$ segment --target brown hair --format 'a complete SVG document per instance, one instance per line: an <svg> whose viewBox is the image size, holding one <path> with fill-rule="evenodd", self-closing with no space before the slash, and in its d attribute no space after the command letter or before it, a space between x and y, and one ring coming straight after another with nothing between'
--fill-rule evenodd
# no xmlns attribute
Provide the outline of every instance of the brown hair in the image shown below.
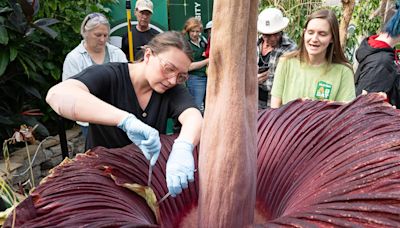
<svg viewBox="0 0 400 228"><path fill-rule="evenodd" d="M157 35L152 39L150 41L148 44L144 46L144 48L148 48L153 51L156 55L157 54L167 51L170 47L174 47L184 52L187 57L192 61L193 61L192 53L193 53L189 43L181 33L174 31L166 31L168 32L161 33ZM142 61L143 59L143 58L139 60L137 61Z"/></svg>
<svg viewBox="0 0 400 228"><path fill-rule="evenodd" d="M333 63L338 64L344 64L352 69L351 65L345 56L342 49L340 44L339 29L339 24L336 16L333 11L326 9L321 9L311 14L308 18L305 24L304 29L300 41L298 50L287 54L286 57L291 58L296 57L300 59L300 62L309 62L308 52L307 51L304 44L304 36L309 22L313 19L325 19L329 23L332 36L332 41L327 48L326 55L325 57L329 65Z"/></svg>
<svg viewBox="0 0 400 228"><path fill-rule="evenodd" d="M184 29L182 31L182 33L186 34L190 32L193 29L197 27L199 27L201 31L203 28L203 26L201 20L199 20L199 19L195 17L192 17L186 20L188 21L185 22Z"/></svg>

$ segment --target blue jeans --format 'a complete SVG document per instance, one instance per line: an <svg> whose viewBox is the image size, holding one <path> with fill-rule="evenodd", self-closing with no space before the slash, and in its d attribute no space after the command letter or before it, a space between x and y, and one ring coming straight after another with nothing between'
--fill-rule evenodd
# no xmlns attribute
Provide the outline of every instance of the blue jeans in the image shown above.
<svg viewBox="0 0 400 228"><path fill-rule="evenodd" d="M204 112L204 108L205 108L203 103L206 93L207 81L207 77L205 76L190 75L188 81L187 80L187 85L189 92L193 97L196 105L197 105L201 112Z"/></svg>
<svg viewBox="0 0 400 228"><path fill-rule="evenodd" d="M88 133L88 126L80 126L80 127L82 134L85 139L86 140Z"/></svg>

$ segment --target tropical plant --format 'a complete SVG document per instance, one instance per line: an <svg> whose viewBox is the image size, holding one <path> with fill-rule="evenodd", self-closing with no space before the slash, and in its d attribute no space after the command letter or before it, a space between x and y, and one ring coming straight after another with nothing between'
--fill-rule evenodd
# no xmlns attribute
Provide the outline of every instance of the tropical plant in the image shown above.
<svg viewBox="0 0 400 228"><path fill-rule="evenodd" d="M52 65L45 61L46 57L50 52L50 48L43 45L41 42L49 37L54 39L58 34L48 27L59 22L55 19L44 18L33 20L39 9L39 1L22 1L9 0L9 1L0 3L0 89L2 92L0 95L0 136L2 140L10 137L13 133L13 128L17 128L20 124L25 123L32 126L38 124L38 132L43 135L48 135L48 131L37 119L44 114L40 111L43 107L43 88L47 84L44 72L51 70Z"/></svg>
<svg viewBox="0 0 400 228"><path fill-rule="evenodd" d="M288 26L285 30L287 33L294 41L299 42L304 25L307 19L307 16L317 9L321 8L323 1L321 0L262 0L260 6L260 10L269 7L275 7L280 9L286 17L288 17L290 21Z"/></svg>
<svg viewBox="0 0 400 228"><path fill-rule="evenodd" d="M343 227L399 227L400 197L398 193L400 170L399 164L400 126L400 114L385 102L385 97L381 94L369 94L347 104L299 99L279 109L270 109L260 113L258 119L257 190L255 194L257 216L254 227ZM176 135L170 136L161 135L162 149L157 163L154 167L152 182L146 188L148 177L148 163L138 147L132 144L122 148L107 149L103 147L98 147L71 160L66 160L54 169L28 197L16 209L16 217L10 215L3 227L9 227L13 224L23 227L58 227L97 226L121 227L125 226L146 227L201 227L196 215L204 209L198 202L201 196L199 192L199 174L195 173L195 181L176 197L168 197L165 201L156 203L154 198L148 201L149 195L159 200L168 193L165 181L166 162ZM204 212L209 216L220 215L223 210L235 209L216 207ZM193 154L197 165L199 152L197 147ZM222 191L226 191L230 186L223 186ZM212 157L215 151L210 151L208 156ZM235 205L242 210L245 205ZM234 186L235 191L244 191ZM144 194L137 189L148 191Z"/></svg>
<svg viewBox="0 0 400 228"><path fill-rule="evenodd" d="M84 0L76 1L42 0L39 8L39 0L30 0L22 1L10 0L6 2L0 2L0 88L1 92L0 97L0 140L4 141L13 135L14 129L18 129L20 125L25 124L32 126L38 125L36 132L38 139L42 139L51 134L57 133L57 116L54 112L46 103L44 98L49 88L60 80L63 62L66 54L74 48L81 40L79 29L82 20L87 14L95 11L107 14L111 11L105 5L116 3L116 0L104 0L92 1ZM73 125L69 122L68 128ZM51 24L52 29L48 28Z"/></svg>
<svg viewBox="0 0 400 228"><path fill-rule="evenodd" d="M347 58L352 62L354 62L354 54L362 38L368 36L378 33L382 22L382 17L378 16L374 16L375 12L379 9L380 5L380 0L371 0L365 1L360 1L355 6L351 23L348 36L347 35L346 54Z"/></svg>
<svg viewBox="0 0 400 228"><path fill-rule="evenodd" d="M87 14L94 12L99 12L105 14L106 16L110 16L111 10L108 6L118 3L118 0L79 0L75 1L55 0L41 0L41 7L38 13L38 17L44 17L55 18L61 22L52 27L60 35L56 38L56 42L47 39L44 44L52 48L52 51L49 59L51 60L57 70L57 74L52 74L53 80L60 80L61 76L61 71L63 62L66 55L69 52L79 44L82 38L80 34L80 29L81 23Z"/></svg>

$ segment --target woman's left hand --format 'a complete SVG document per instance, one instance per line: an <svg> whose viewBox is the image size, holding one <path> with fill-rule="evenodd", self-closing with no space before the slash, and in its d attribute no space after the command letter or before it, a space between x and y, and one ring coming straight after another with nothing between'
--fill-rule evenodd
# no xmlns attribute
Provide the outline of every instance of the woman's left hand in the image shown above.
<svg viewBox="0 0 400 228"><path fill-rule="evenodd" d="M194 181L194 159L192 154L194 147L194 145L190 143L180 139L176 139L173 145L172 150L169 156L166 167L166 179L167 185L169 192L174 197L180 193L181 193L183 189L187 188L189 183Z"/></svg>

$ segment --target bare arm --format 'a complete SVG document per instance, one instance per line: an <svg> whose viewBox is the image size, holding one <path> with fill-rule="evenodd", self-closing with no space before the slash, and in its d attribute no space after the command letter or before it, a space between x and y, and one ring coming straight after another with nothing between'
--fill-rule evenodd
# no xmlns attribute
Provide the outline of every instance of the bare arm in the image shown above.
<svg viewBox="0 0 400 228"><path fill-rule="evenodd" d="M200 139L203 118L199 110L195 108L190 108L181 113L181 114L178 118L179 121L182 125L181 131L178 138L181 138L188 142L193 143L191 144L196 145L199 143Z"/></svg>
<svg viewBox="0 0 400 228"><path fill-rule="evenodd" d="M189 67L189 71L190 71L194 70L199 69L205 66L209 63L209 58L199 61L195 62L192 62Z"/></svg>
<svg viewBox="0 0 400 228"><path fill-rule="evenodd" d="M271 99L271 108L279 108L282 104L282 99L274 96L272 96Z"/></svg>
<svg viewBox="0 0 400 228"><path fill-rule="evenodd" d="M103 101L91 94L86 86L80 81L73 79L69 79L54 86L49 90L46 97L46 101L52 108L55 112L64 117L69 119L105 125L111 126L115 126L128 116L129 113L113 106Z"/></svg>

